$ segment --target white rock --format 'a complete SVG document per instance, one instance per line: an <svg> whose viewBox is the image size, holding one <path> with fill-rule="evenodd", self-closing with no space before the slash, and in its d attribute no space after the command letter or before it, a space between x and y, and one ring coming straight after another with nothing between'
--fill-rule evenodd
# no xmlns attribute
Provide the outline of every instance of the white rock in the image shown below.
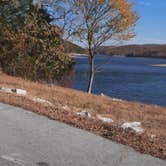
<svg viewBox="0 0 166 166"><path fill-rule="evenodd" d="M114 121L110 118L100 116L102 115L97 115L97 118L102 121L106 123L113 123Z"/></svg>
<svg viewBox="0 0 166 166"><path fill-rule="evenodd" d="M9 88L5 88L4 87L0 88L1 93L2 92L11 93L15 93L19 95L26 95L27 93L27 91L22 89Z"/></svg>
<svg viewBox="0 0 166 166"><path fill-rule="evenodd" d="M124 123L120 126L124 129L131 129L138 133L143 133L144 131L143 127L142 129L141 126L141 122L130 122L132 123L126 122L128 123Z"/></svg>
<svg viewBox="0 0 166 166"><path fill-rule="evenodd" d="M50 102L44 99L34 97L32 100L35 102L48 104L48 105L52 106L54 105Z"/></svg>
<svg viewBox="0 0 166 166"><path fill-rule="evenodd" d="M156 138L156 135L153 135L152 133L151 137L152 139Z"/></svg>
<svg viewBox="0 0 166 166"><path fill-rule="evenodd" d="M70 110L70 108L66 105L61 107L63 108L62 109L66 110Z"/></svg>
<svg viewBox="0 0 166 166"><path fill-rule="evenodd" d="M86 111L81 111L83 112L78 112L77 115L83 117L87 118L91 118L91 114L90 113Z"/></svg>
<svg viewBox="0 0 166 166"><path fill-rule="evenodd" d="M0 92L11 93L13 93L13 89L9 88L7 88L1 87L0 90Z"/></svg>
<svg viewBox="0 0 166 166"><path fill-rule="evenodd" d="M111 99L114 101L123 101L121 99L113 98Z"/></svg>
<svg viewBox="0 0 166 166"><path fill-rule="evenodd" d="M23 96L27 95L27 91L22 89L15 89L15 93L19 95L23 95Z"/></svg>
<svg viewBox="0 0 166 166"><path fill-rule="evenodd" d="M105 96L102 92L101 95L103 98Z"/></svg>

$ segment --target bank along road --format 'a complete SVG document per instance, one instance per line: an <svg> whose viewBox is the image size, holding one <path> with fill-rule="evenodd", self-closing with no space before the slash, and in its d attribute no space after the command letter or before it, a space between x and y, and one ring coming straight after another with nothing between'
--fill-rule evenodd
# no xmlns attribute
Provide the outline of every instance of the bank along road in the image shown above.
<svg viewBox="0 0 166 166"><path fill-rule="evenodd" d="M166 162L162 160L146 155L141 154L126 146L120 145L100 137L79 129L74 128L62 123L56 121L50 120L47 118L30 112L22 109L0 103L0 129L1 133L0 138L0 165L3 166L56 166L62 166L113 166L165 166Z"/></svg>

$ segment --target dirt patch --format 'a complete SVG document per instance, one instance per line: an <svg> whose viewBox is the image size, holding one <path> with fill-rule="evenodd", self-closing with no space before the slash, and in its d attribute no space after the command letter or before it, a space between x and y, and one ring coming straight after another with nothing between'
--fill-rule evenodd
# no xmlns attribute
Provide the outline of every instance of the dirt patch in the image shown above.
<svg viewBox="0 0 166 166"><path fill-rule="evenodd" d="M81 92L73 90L55 86L50 87L50 86L29 81L14 77L11 77L4 74L0 74L0 87L19 88L27 90L28 94L27 96L19 96L15 94L0 93L0 102L10 104L24 108L34 112L48 117L52 119L61 121L76 127L87 130L96 134L100 135L117 142L128 145L139 151L143 153L150 154L154 156L159 158L166 159L166 109L158 106L144 105L146 104L126 102L128 101L115 100L106 96L91 95ZM142 126L146 131L142 134L136 134L135 132L128 130L124 130L119 126L124 122L141 122ZM113 119L114 123L104 123L97 119L97 114ZM83 110L88 111L92 116L92 118L86 118L77 116L76 112L80 112ZM48 101L54 105L49 105L38 102L31 100L32 96L44 99Z"/></svg>

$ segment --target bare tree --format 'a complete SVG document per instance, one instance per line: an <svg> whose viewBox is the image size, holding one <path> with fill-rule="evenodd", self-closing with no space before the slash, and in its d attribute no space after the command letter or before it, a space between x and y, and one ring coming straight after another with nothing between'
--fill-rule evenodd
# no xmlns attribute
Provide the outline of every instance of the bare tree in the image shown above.
<svg viewBox="0 0 166 166"><path fill-rule="evenodd" d="M87 92L90 93L92 92L92 87L95 74L95 68L94 59L97 49L107 41L110 40L127 40L135 36L133 28L138 18L137 14L133 10L133 4L128 2L128 0L61 0L59 4L60 5L56 5L56 11L58 11L57 6L61 8L61 11L57 15L61 14L59 24L57 18L55 23L62 27L66 34L70 34L69 37L74 36L74 39L79 39L79 41L85 43L88 49L89 60L90 68L90 75Z"/></svg>

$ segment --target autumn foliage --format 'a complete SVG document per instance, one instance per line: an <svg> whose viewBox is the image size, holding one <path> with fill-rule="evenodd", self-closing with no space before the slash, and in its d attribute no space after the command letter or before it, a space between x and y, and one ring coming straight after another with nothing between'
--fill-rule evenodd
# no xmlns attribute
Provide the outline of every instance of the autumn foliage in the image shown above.
<svg viewBox="0 0 166 166"><path fill-rule="evenodd" d="M69 1L64 0L64 2L67 6L64 11L68 11L65 16L66 20L71 20L64 23L70 24L66 26L68 31L71 32L71 36L74 36L74 38L79 40L82 44L83 42L87 48L89 57L90 70L90 74L87 92L90 93L92 92L92 86L94 78L95 72L94 56L95 56L98 48L102 45L109 41L122 40L128 40L135 36L134 27L138 18L137 14L133 8L133 4L126 0L84 0L86 1L80 0L67 0Z"/></svg>

